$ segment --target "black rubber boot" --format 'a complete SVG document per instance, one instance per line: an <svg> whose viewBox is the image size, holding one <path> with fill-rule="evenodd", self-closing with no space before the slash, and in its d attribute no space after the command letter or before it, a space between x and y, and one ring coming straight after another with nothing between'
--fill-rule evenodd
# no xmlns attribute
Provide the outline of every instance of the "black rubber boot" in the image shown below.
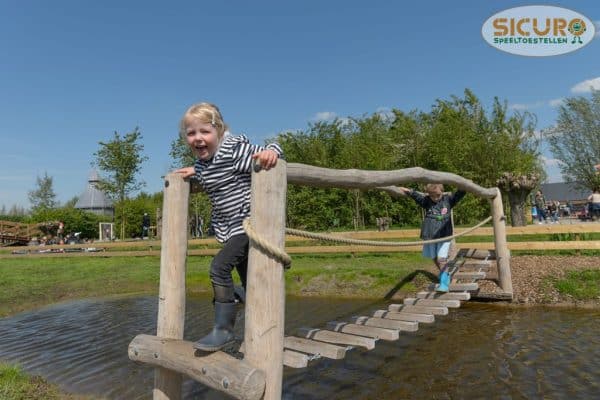
<svg viewBox="0 0 600 400"><path fill-rule="evenodd" d="M198 350L209 352L217 351L225 346L234 342L234 332L233 332L237 311L236 307L237 303L233 302L229 303L222 303L215 300L215 325L210 333L198 341L194 343L193 347Z"/></svg>

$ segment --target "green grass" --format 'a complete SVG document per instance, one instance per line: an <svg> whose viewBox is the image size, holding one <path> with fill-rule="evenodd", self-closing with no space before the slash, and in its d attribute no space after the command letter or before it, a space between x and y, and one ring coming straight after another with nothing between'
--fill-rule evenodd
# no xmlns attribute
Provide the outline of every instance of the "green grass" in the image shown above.
<svg viewBox="0 0 600 400"><path fill-rule="evenodd" d="M109 295L141 293L158 293L160 262L158 257L84 257L24 258L0 259L0 317L66 300ZM431 261L422 258L419 253L390 253L381 255L374 254L356 255L297 255L293 257L292 267L285 275L288 294L339 295L361 297L379 297L384 295L417 269L430 268ZM190 256L187 263L186 283L188 292L192 293L210 290L209 267L212 257ZM403 290L410 288L410 281L401 284Z"/></svg>
<svg viewBox="0 0 600 400"><path fill-rule="evenodd" d="M590 300L600 300L600 270L585 270L581 271L569 271L564 278L553 282L554 286L562 295L569 296L577 300L585 301Z"/></svg>
<svg viewBox="0 0 600 400"><path fill-rule="evenodd" d="M91 399L91 397L85 396L78 396L61 393L59 389L42 378L38 376L30 376L24 373L18 366L0 363L0 399L5 400L76 400Z"/></svg>

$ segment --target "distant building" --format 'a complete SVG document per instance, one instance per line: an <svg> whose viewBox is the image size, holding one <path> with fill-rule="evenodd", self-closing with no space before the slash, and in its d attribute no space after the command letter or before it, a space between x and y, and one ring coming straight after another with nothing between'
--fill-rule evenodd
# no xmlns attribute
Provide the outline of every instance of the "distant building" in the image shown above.
<svg viewBox="0 0 600 400"><path fill-rule="evenodd" d="M562 182L558 183L549 183L540 185L546 201L557 200L563 204L570 200L574 204L587 202L587 197L591 194L591 190L583 190L579 189L573 184Z"/></svg>
<svg viewBox="0 0 600 400"><path fill-rule="evenodd" d="M99 179L97 172L93 170L90 175L87 186L83 193L79 197L78 202L75 204L75 208L80 209L94 213L98 215L104 215L112 218L114 215L114 209L112 201L100 190L99 190L97 186Z"/></svg>

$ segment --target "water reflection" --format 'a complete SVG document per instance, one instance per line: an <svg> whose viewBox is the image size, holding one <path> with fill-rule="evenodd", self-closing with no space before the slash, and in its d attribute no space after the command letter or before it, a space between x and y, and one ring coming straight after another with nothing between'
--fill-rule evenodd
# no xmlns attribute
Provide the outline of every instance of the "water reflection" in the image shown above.
<svg viewBox="0 0 600 400"><path fill-rule="evenodd" d="M421 324L418 333L403 334L397 342L379 342L373 351L356 349L348 353L344 360L318 360L305 370L284 369L284 399L291 399L567 399L591 399L600 397L600 312L580 309L530 308L518 309L476 304L467 304L445 317L438 317L435 324ZM150 399L153 382L153 369L128 361L127 347L132 338L139 333L155 334L157 300L155 296L113 299L97 299L67 303L0 320L0 358L21 364L28 372L44 376L71 392L101 395L109 399ZM289 297L286 309L286 333L303 326L322 327L328 320L343 320L387 305L361 300L299 298ZM186 339L193 340L211 330L212 306L208 297L188 298L186 321ZM185 398L221 399L224 395L187 380L184 384ZM242 322L237 324L237 334L241 337Z"/></svg>

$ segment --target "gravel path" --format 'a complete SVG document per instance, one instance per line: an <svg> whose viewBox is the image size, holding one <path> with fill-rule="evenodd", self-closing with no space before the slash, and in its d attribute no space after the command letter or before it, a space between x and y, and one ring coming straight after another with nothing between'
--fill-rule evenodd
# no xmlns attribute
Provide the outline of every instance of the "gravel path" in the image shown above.
<svg viewBox="0 0 600 400"><path fill-rule="evenodd" d="M561 295L552 285L548 284L547 278L562 278L567 271L579 270L600 269L600 256L512 256L511 261L511 269L514 297L514 302L528 304L570 304L592 306L600 306L600 298L582 304L570 297ZM494 291L497 286L489 281L480 286L486 291Z"/></svg>

